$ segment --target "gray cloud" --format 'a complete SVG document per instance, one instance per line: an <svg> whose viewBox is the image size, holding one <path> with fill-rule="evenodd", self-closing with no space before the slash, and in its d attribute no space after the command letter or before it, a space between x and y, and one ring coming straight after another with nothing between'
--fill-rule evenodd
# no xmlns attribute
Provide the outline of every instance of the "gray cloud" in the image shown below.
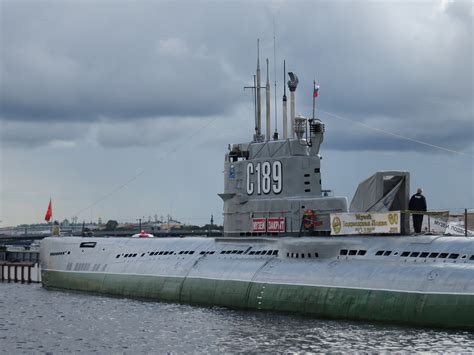
<svg viewBox="0 0 474 355"><path fill-rule="evenodd" d="M224 60L211 49L206 48L204 40L191 42L176 31L180 26L159 9L167 4L155 5L123 3L118 7L111 3L19 3L3 3L2 20L2 116L7 119L24 120L61 120L77 121L96 120L102 117L133 119L159 115L182 115L189 114L200 116L224 112L237 100L230 93L232 87ZM166 30L166 23L172 26Z"/></svg>
<svg viewBox="0 0 474 355"><path fill-rule="evenodd" d="M173 118L164 118L160 119L150 119L141 121L139 126L130 122L121 122L117 123L111 122L103 122L97 126L97 141L101 146L110 148L135 147L146 147L168 145L172 142L176 144L185 136L189 136L203 124L202 119L190 118L183 118L179 119Z"/></svg>
<svg viewBox="0 0 474 355"><path fill-rule="evenodd" d="M298 112L311 112L312 81L315 75L321 87L318 105L323 109L400 134L457 149L466 149L473 141L473 54L472 4L467 2L369 3L345 2L249 3L159 3L137 2L109 3L3 2L2 6L1 105L0 117L7 122L32 122L22 137L9 128L3 132L3 142L19 144L49 144L55 137L38 133L41 122L88 122L89 130L77 131L84 138L93 127L97 128L97 142L106 147L156 145L175 133L167 124L171 116L180 127L186 127L189 119L219 115L224 120L234 116L244 102L251 106L250 93L243 93L242 86L250 84L255 64L255 37L261 37L261 57L273 58L271 17L275 14L277 35L277 56L288 60L288 67L300 76L300 86L297 92ZM337 126L338 134L327 138L328 146L334 149L425 149L362 130L356 135ZM280 99L282 78L278 75ZM253 116L239 118L251 122ZM278 62L277 73L283 72Z"/></svg>
<svg viewBox="0 0 474 355"><path fill-rule="evenodd" d="M88 126L79 122L75 122L66 124L62 122L49 122L47 125L42 122L0 121L0 148L3 146L26 148L35 148L43 146L51 146L61 148L69 148L74 147L87 136L90 130Z"/></svg>

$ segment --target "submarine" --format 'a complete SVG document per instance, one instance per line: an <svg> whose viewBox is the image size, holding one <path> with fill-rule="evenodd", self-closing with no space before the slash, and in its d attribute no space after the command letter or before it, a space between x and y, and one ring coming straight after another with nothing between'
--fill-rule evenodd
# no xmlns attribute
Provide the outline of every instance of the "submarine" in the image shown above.
<svg viewBox="0 0 474 355"><path fill-rule="evenodd" d="M314 92L312 119L295 115L295 94L299 77L289 72L290 120L288 124L286 88L283 97L283 137L270 133L268 63L266 90L267 95L266 134L261 133L260 61L257 59L257 74L254 78L255 118L255 131L250 142L230 144L224 160L224 192L218 195L223 199L224 230L222 237L153 238L83 237L48 237L41 242L40 253L43 286L48 289L61 289L161 301L254 310L292 312L321 318L374 321L421 326L474 330L474 237L409 234L409 219L403 211L407 209L409 194L409 172L379 172L361 184L350 206L346 197L336 197L331 191L322 189L320 149L324 139L325 125L314 113ZM376 214L384 215L389 222L372 221ZM355 230L357 234L348 233L347 229Z"/></svg>

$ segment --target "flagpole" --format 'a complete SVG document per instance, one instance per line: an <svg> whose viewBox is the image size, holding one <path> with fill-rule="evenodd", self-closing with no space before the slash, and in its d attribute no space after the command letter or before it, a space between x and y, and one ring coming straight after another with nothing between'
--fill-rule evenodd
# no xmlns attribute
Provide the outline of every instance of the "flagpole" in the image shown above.
<svg viewBox="0 0 474 355"><path fill-rule="evenodd" d="M316 83L314 79L313 84L313 105L312 118L314 121L315 117L315 97Z"/></svg>

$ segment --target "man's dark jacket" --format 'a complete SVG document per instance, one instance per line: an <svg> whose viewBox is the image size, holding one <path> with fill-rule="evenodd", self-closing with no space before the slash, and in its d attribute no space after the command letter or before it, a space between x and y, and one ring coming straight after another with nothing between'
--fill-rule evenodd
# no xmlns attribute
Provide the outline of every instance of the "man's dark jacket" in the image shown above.
<svg viewBox="0 0 474 355"><path fill-rule="evenodd" d="M426 211L427 209L426 200L424 196L420 193L417 193L411 197L409 204L409 210L414 211Z"/></svg>

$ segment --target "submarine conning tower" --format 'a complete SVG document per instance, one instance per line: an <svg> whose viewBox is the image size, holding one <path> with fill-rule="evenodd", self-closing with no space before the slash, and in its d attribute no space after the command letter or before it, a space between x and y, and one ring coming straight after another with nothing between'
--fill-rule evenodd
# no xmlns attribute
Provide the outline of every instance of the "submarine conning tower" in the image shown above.
<svg viewBox="0 0 474 355"><path fill-rule="evenodd" d="M320 146L323 141L325 127L322 121L316 118L308 119L299 115L299 117L291 117L293 137L278 139L278 134L274 134L273 141L261 135L260 119L256 118L256 134L250 143L230 144L225 156L224 173L224 193L218 195L224 200L224 236L229 237L256 236L314 236L330 234L330 212L348 212L347 197L333 197L331 191L322 189L321 178L321 165ZM291 89L293 106L296 86L290 86L291 79L288 84ZM297 81L297 77L291 73L290 78ZM256 105L260 104L256 99Z"/></svg>

